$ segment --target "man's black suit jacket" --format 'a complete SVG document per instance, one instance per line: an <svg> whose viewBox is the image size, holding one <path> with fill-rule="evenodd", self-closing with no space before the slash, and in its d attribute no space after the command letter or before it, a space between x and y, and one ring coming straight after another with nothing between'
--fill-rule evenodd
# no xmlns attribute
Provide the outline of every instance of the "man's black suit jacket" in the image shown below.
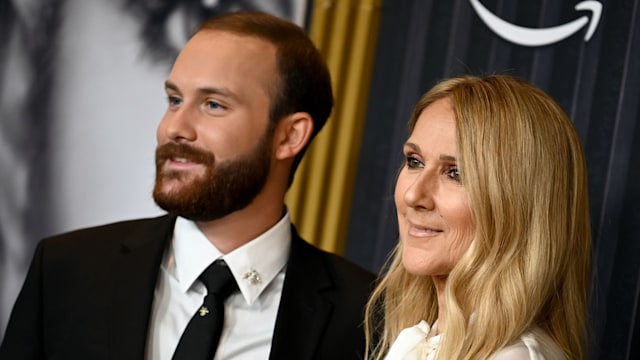
<svg viewBox="0 0 640 360"><path fill-rule="evenodd" d="M0 350L0 360L27 359L144 359L148 327L156 282L163 252L172 234L175 218L169 215L156 218L128 221L80 230L46 239L38 245L25 282L16 302ZM310 245L300 238L292 226L292 241L283 290L274 331L270 359L360 359L364 351L363 310L374 279L373 275L335 255L324 252Z"/></svg>

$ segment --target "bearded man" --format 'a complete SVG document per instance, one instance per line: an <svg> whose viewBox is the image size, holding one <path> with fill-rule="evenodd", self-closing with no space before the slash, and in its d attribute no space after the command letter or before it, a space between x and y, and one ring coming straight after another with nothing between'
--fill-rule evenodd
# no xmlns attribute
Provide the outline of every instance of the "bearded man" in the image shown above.
<svg viewBox="0 0 640 360"><path fill-rule="evenodd" d="M58 235L40 242L22 290L15 305L0 351L1 359L198 359L311 359L358 359L364 354L363 310L375 276L339 257L317 249L300 238L290 220L283 200L304 151L329 117L333 103L330 76L321 55L301 28L277 17L255 12L239 12L206 20L181 51L165 83L168 105L157 132L156 181L152 197L169 214L157 218L132 220ZM208 279L226 273L223 290L213 290Z"/></svg>

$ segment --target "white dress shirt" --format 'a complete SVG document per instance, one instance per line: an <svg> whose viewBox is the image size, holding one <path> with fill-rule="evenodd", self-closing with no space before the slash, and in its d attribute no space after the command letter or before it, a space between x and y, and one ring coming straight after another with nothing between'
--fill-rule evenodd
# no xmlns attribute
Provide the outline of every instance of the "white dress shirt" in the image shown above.
<svg viewBox="0 0 640 360"><path fill-rule="evenodd" d="M146 358L150 360L170 360L182 334L192 316L201 305L206 294L206 287L197 279L202 271L218 258L223 258L229 267L241 291L231 295L225 302L225 318L219 345L214 359L235 360L268 359L274 327L285 275L285 269L291 242L290 218L288 212L277 224L255 239L225 255L220 253L198 228L194 222L181 218L177 219L171 244L165 252L156 286L147 342Z"/></svg>
<svg viewBox="0 0 640 360"><path fill-rule="evenodd" d="M384 360L434 360L440 340L441 334L429 337L431 327L424 321L422 321L415 326L402 330L390 348ZM535 327L524 334L515 342L501 349L493 355L492 360L564 360L566 359L560 348L553 341L548 335L538 328Z"/></svg>

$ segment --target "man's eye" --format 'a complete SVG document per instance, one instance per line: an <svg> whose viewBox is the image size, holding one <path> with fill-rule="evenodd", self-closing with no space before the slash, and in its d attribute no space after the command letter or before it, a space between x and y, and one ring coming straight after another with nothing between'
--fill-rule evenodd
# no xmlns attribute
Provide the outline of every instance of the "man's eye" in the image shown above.
<svg viewBox="0 0 640 360"><path fill-rule="evenodd" d="M181 99L175 96L168 96L167 98L170 106L176 106L181 104Z"/></svg>
<svg viewBox="0 0 640 360"><path fill-rule="evenodd" d="M223 107L222 105L215 101L210 101L212 100L208 101L207 100L207 104L206 102L208 108L211 109L215 110L216 109L222 109Z"/></svg>

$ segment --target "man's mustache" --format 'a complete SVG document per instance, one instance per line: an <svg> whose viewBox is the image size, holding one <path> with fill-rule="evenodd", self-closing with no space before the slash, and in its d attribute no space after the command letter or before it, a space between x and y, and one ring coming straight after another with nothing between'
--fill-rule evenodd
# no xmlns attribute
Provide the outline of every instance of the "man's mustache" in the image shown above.
<svg viewBox="0 0 640 360"><path fill-rule="evenodd" d="M190 162L198 163L206 165L213 165L215 162L215 157L213 153L207 151L201 150L189 145L171 142L161 145L156 148L156 166L160 166L170 159L182 158Z"/></svg>

